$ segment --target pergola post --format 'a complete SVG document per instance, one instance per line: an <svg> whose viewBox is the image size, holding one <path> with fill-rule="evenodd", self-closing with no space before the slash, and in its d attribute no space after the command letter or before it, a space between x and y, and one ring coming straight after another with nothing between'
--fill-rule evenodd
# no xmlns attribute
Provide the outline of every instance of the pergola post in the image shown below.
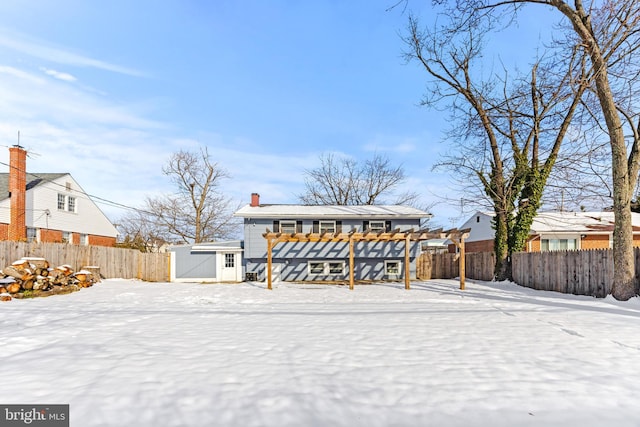
<svg viewBox="0 0 640 427"><path fill-rule="evenodd" d="M404 263L405 267L404 269L405 283L405 289L408 290L410 289L410 246L411 238L409 234L408 233L405 239L405 259Z"/></svg>
<svg viewBox="0 0 640 427"><path fill-rule="evenodd" d="M272 240L271 238L267 238L267 288L272 291L272 246L273 248Z"/></svg>
<svg viewBox="0 0 640 427"><path fill-rule="evenodd" d="M461 236L460 241L460 247L459 245L460 251L459 269L460 283L460 290L465 290L465 284L466 266L465 268L466 263L465 248L464 238L465 237Z"/></svg>
<svg viewBox="0 0 640 427"><path fill-rule="evenodd" d="M349 239L349 286L350 290L354 290L354 264L355 266L354 259L354 241L353 236L350 236Z"/></svg>
<svg viewBox="0 0 640 427"><path fill-rule="evenodd" d="M465 262L466 258L465 256L465 252L464 235L461 235L459 240L452 238L451 239L459 250L458 257L459 255L459 272L460 290L465 290L465 273L466 275Z"/></svg>

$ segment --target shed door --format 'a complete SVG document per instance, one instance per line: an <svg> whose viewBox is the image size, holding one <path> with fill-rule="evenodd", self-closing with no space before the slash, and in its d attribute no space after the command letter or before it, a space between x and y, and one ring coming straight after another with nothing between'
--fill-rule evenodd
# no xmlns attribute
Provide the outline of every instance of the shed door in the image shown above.
<svg viewBox="0 0 640 427"><path fill-rule="evenodd" d="M237 264L236 253L230 252L226 252L222 254L223 259L222 260L222 274L221 281L234 281L238 280L236 276Z"/></svg>

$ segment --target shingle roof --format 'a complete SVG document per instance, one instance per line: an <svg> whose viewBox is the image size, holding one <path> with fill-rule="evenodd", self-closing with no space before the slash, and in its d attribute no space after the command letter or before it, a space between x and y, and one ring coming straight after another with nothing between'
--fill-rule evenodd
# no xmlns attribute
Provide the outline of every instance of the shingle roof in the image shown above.
<svg viewBox="0 0 640 427"><path fill-rule="evenodd" d="M537 214L531 227L531 231L535 233L556 232L612 232L614 223L614 212L604 211L606 212L542 212ZM632 213L632 224L635 232L640 228L640 214L636 213Z"/></svg>
<svg viewBox="0 0 640 427"><path fill-rule="evenodd" d="M39 173L35 174L27 173L26 182L27 180L26 190L30 190L40 184L52 181L68 174L69 173ZM0 173L0 200L3 200L9 198L9 173Z"/></svg>
<svg viewBox="0 0 640 427"><path fill-rule="evenodd" d="M238 217L253 218L347 218L353 218L365 216L371 218L379 217L389 218L398 217L418 219L432 217L428 212L413 207L394 205L371 205L351 206L331 205L327 206L321 205L314 206L302 205L282 205L270 204L255 206L249 204L236 211L234 216Z"/></svg>

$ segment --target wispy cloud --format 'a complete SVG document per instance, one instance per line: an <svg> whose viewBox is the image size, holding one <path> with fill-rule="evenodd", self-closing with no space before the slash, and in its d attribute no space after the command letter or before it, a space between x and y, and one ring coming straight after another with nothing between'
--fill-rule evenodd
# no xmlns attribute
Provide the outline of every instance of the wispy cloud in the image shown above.
<svg viewBox="0 0 640 427"><path fill-rule="evenodd" d="M146 77L145 73L131 68L114 64L73 52L66 48L55 46L43 40L36 39L26 35L0 28L0 46L28 55L55 63L81 67L86 67L99 69L116 73L139 77Z"/></svg>
<svg viewBox="0 0 640 427"><path fill-rule="evenodd" d="M68 82L73 82L77 80L78 79L74 76L70 74L42 67L41 70L46 74L60 80Z"/></svg>

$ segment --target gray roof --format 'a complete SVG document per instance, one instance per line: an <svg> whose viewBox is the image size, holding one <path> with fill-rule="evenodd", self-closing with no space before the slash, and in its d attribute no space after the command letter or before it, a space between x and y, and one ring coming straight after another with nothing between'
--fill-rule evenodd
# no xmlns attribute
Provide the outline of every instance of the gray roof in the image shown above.
<svg viewBox="0 0 640 427"><path fill-rule="evenodd" d="M395 205L362 205L354 206L332 205L288 205L270 204L255 206L249 204L236 211L234 216L238 217L253 218L358 218L366 217L369 218L388 218L399 217L404 218L419 219L431 217L428 212L415 208L407 206Z"/></svg>
<svg viewBox="0 0 640 427"><path fill-rule="evenodd" d="M27 180L26 190L30 190L40 184L43 183L49 182L69 174L67 173L36 173L38 174L27 173L26 182ZM9 173L0 173L0 200L3 200L9 198Z"/></svg>

